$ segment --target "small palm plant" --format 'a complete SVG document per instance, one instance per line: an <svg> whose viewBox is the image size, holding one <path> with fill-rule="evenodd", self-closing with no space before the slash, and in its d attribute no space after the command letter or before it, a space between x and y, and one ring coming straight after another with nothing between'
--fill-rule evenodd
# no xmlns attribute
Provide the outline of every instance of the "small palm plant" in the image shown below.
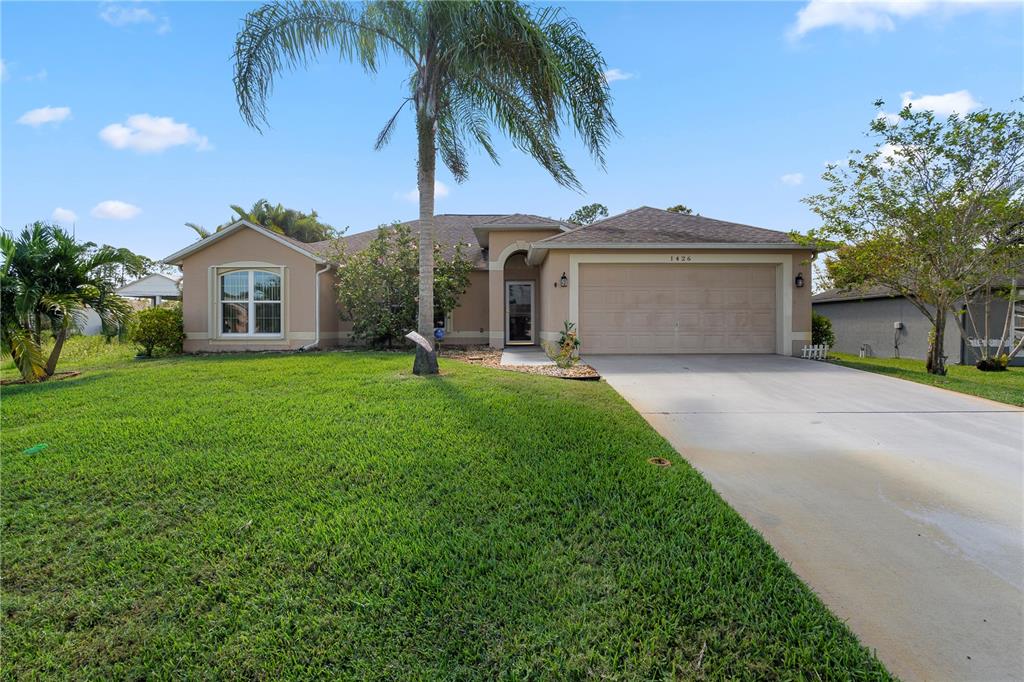
<svg viewBox="0 0 1024 682"><path fill-rule="evenodd" d="M86 309L92 309L100 318L105 328L113 328L123 323L132 312L127 302L115 293L115 283L108 277L112 265L124 266L129 273L140 274L145 268L140 258L129 251L108 246L97 247L93 242L78 243L59 227L37 222L25 228L16 239L6 233L0 234L0 352L12 357L23 379L28 383L45 379L54 374L65 340L83 319ZM43 351L43 330L47 325L53 334L54 344L47 358Z"/></svg>
<svg viewBox="0 0 1024 682"><path fill-rule="evenodd" d="M603 166L605 145L617 129L610 110L611 99L603 58L576 21L551 7L531 7L515 1L373 1L360 4L324 1L268 3L249 13L235 43L235 88L239 109L246 122L257 129L267 122L267 102L277 76L328 55L356 62L372 75L387 58L398 58L409 68L408 93L376 138L377 149L389 142L404 106L412 105L418 142L419 260L418 332L431 340L433 324L433 230L435 171L437 154L459 183L468 178L468 148L478 146L495 162L499 160L490 135L494 127L541 164L560 185L578 189L580 184L557 142L563 124L573 129L594 157ZM436 355L418 348L415 373L437 373Z"/></svg>
<svg viewBox="0 0 1024 682"><path fill-rule="evenodd" d="M581 342L574 323L565 320L557 345L545 341L543 345L545 351L558 367L565 369L575 366L579 361L579 350Z"/></svg>

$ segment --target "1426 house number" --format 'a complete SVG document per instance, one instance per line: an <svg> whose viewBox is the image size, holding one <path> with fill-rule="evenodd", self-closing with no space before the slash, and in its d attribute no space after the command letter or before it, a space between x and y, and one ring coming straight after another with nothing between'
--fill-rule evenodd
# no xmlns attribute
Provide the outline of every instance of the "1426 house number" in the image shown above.
<svg viewBox="0 0 1024 682"><path fill-rule="evenodd" d="M693 257L688 255L669 255L670 262L693 262Z"/></svg>

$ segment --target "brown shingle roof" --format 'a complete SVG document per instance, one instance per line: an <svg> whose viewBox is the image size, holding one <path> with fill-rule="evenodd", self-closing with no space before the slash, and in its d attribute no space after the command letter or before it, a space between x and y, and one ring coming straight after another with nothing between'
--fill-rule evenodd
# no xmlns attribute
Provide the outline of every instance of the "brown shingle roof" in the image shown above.
<svg viewBox="0 0 1024 682"><path fill-rule="evenodd" d="M485 269L487 265L479 243L472 229L484 222L506 216L495 214L441 214L434 217L435 240L443 246L446 257L454 251L454 245L461 242L469 245L464 254L473 262L475 268ZM373 229L343 237L348 252L357 252L365 248L376 236L380 228ZM305 245L316 249L321 253L329 247L332 242L327 241ZM409 226L414 234L419 235L419 220L412 220L401 224Z"/></svg>
<svg viewBox="0 0 1024 682"><path fill-rule="evenodd" d="M570 227L567 223L549 218L530 214L524 214L518 213L514 214L497 216L489 220L482 221L479 226L494 227L500 227L507 226L520 227L524 225L534 226L535 225L557 228L566 228Z"/></svg>
<svg viewBox="0 0 1024 682"><path fill-rule="evenodd" d="M645 206L607 218L568 232L542 240L542 245L605 244L697 244L720 243L790 245L796 246L787 233L693 215L680 214Z"/></svg>

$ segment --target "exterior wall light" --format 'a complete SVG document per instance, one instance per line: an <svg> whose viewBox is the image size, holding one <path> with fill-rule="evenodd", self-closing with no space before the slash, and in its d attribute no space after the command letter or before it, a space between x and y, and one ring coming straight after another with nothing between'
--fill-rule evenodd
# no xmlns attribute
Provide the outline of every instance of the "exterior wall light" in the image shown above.
<svg viewBox="0 0 1024 682"><path fill-rule="evenodd" d="M563 272L560 278L559 282L561 287L564 288L568 286L568 280L567 276L565 272Z"/></svg>
<svg viewBox="0 0 1024 682"><path fill-rule="evenodd" d="M798 288L803 288L805 283L804 277L802 272L796 276L794 284Z"/></svg>

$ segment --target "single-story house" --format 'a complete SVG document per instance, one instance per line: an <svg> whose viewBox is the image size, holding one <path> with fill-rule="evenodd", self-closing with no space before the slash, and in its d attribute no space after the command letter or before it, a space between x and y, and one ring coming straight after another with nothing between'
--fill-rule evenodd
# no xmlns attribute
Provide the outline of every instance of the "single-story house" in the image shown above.
<svg viewBox="0 0 1024 682"><path fill-rule="evenodd" d="M159 306L165 300L173 300L182 298L179 286L180 278L174 278L158 273L152 273L122 286L114 291L123 298L134 299L129 302L134 310L141 310L151 306ZM84 317L80 322L78 328L78 333L85 336L96 336L103 333L102 321L97 313L91 309L86 309Z"/></svg>
<svg viewBox="0 0 1024 682"><path fill-rule="evenodd" d="M924 359L927 354L932 323L904 296L895 296L886 287L873 287L860 292L830 289L814 295L812 299L813 311L830 319L835 337L834 350L844 353L857 354L862 352L868 357L896 357ZM986 341L977 338L965 344L951 316L945 326L944 349L950 364L973 364L978 360L977 347ZM988 342L992 346L997 345L1003 332L1008 302L997 298L990 304ZM1013 340L1019 340L1024 334L1024 301L1017 301L1013 328L1008 335ZM983 305L974 301L971 305L971 313L980 330L984 323ZM1024 364L1024 357L1018 355L1013 364ZM1020 287L1020 296L1024 298L1024 287ZM961 305L961 315L967 306Z"/></svg>
<svg viewBox="0 0 1024 682"><path fill-rule="evenodd" d="M811 291L809 284L813 251L792 241L786 233L643 206L580 228L551 218L523 214L437 215L434 236L442 244L466 243L474 266L469 286L456 309L445 318L446 343L503 346L556 341L566 320L578 325L584 353L762 353L796 355L810 341ZM245 221L239 221L167 257L164 262L182 267L185 349L190 352L283 349L335 346L347 342L352 323L340 319L330 254L336 245L331 242L302 243ZM344 237L348 251L364 249L376 232L372 230ZM416 234L419 221L406 223Z"/></svg>
<svg viewBox="0 0 1024 682"><path fill-rule="evenodd" d="M181 298L180 283L180 277L175 278L159 273L150 273L115 290L118 295L125 298L145 299L154 307L161 305L166 300L175 300Z"/></svg>

